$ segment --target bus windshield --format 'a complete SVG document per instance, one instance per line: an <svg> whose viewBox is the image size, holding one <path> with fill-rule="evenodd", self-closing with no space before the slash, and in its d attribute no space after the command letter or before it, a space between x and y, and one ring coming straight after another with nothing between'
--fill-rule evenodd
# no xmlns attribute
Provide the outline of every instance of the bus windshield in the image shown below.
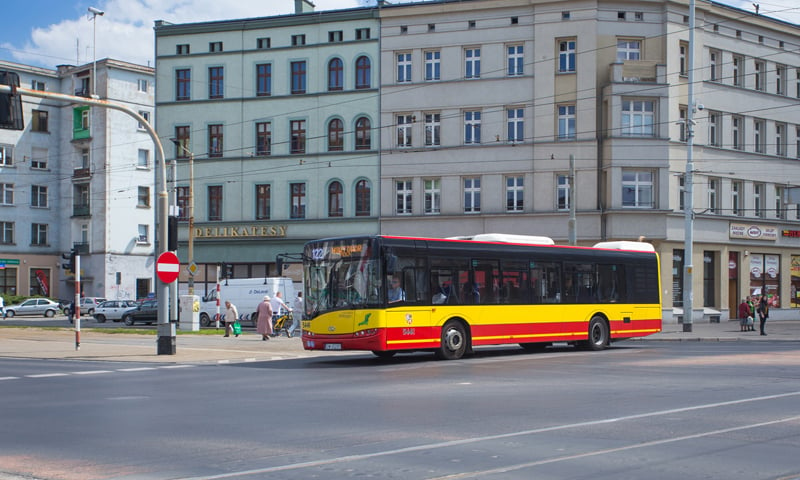
<svg viewBox="0 0 800 480"><path fill-rule="evenodd" d="M306 295L306 312L310 319L330 310L373 307L382 304L381 290L382 286L379 264L372 244L374 239L363 239L333 240L316 242L306 245L304 278Z"/></svg>

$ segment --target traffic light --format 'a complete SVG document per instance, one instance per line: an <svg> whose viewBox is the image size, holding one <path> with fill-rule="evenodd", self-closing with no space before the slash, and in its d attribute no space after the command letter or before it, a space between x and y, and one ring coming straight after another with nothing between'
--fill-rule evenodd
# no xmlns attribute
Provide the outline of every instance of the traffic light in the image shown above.
<svg viewBox="0 0 800 480"><path fill-rule="evenodd" d="M16 130L24 130L24 125L21 101L21 96L16 93L8 93L2 92L0 95L0 128ZM14 91L20 84L18 74L14 72L0 71L0 84L10 86Z"/></svg>
<svg viewBox="0 0 800 480"><path fill-rule="evenodd" d="M283 276L284 261L281 255L277 255L276 258L277 275L279 276Z"/></svg>
<svg viewBox="0 0 800 480"><path fill-rule="evenodd" d="M227 263L223 264L223 274L224 278L228 279L233 278L233 265L231 264Z"/></svg>
<svg viewBox="0 0 800 480"><path fill-rule="evenodd" d="M65 270L74 271L75 267L75 259L76 253L74 249L67 253L63 253L61 258L68 261L66 262L62 262L62 268Z"/></svg>
<svg viewBox="0 0 800 480"><path fill-rule="evenodd" d="M178 250L178 220L177 216L168 216L168 235L167 250L174 252Z"/></svg>

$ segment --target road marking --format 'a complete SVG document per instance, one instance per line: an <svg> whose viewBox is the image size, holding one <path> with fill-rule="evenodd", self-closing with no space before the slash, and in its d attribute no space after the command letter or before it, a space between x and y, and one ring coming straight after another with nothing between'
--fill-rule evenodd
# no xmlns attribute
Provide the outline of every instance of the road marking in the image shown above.
<svg viewBox="0 0 800 480"><path fill-rule="evenodd" d="M0 377L0 380L11 380L18 379L21 377L14 377L10 376L8 377Z"/></svg>
<svg viewBox="0 0 800 480"><path fill-rule="evenodd" d="M110 370L96 370L92 371L81 371L71 372L71 374L76 375L90 375L97 374L112 373L112 371Z"/></svg>
<svg viewBox="0 0 800 480"><path fill-rule="evenodd" d="M143 371L156 370L156 367L138 367L134 368L118 369L115 371L122 372L136 372Z"/></svg>
<svg viewBox="0 0 800 480"><path fill-rule="evenodd" d="M41 378L58 377L67 376L70 374L66 373L50 373L46 374L41 374L25 375L25 377L30 378Z"/></svg>
<svg viewBox="0 0 800 480"><path fill-rule="evenodd" d="M427 444L363 454L357 454L328 459L289 464L201 477L185 477L175 480L208 480L221 479L316 467L421 451L428 452L433 449L438 449L537 434L581 428L612 423L721 407L783 398L800 396L800 391L785 393L691 406L604 419L545 427L521 431ZM771 421L702 433L681 437L650 442L655 445L716 434L799 420L800 415ZM584 454L573 455L574 458L600 454L596 452L589 452ZM618 448L627 449L648 444L644 443ZM470 476L481 476L479 472L470 472ZM441 479L459 478L456 476L441 477ZM563 457L559 461L565 460L570 457ZM542 462L556 461L553 459Z"/></svg>

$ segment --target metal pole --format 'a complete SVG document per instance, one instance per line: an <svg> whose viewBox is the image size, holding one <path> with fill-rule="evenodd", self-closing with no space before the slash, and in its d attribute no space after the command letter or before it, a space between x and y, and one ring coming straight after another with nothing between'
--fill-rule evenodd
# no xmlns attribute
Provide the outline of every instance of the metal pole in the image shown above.
<svg viewBox="0 0 800 480"><path fill-rule="evenodd" d="M80 302L80 272L81 270L80 255L76 253L73 267L75 270L74 274L75 276L75 288L73 309L74 311L75 337L75 349L80 351L80 335L81 325Z"/></svg>
<svg viewBox="0 0 800 480"><path fill-rule="evenodd" d="M688 57L688 104L686 120L687 146L687 154L684 195L685 233L684 258L683 324L683 332L692 332L693 322L693 211L693 150L694 126L693 115L695 106L694 99L694 40L695 18L695 0L690 0L689 7L689 34Z"/></svg>
<svg viewBox="0 0 800 480"><path fill-rule="evenodd" d="M574 154L569 154L569 199L568 197L569 204L569 219L568 223L569 231L568 233L569 237L569 245L573 246L577 246L576 223L576 197L575 174L575 161Z"/></svg>
<svg viewBox="0 0 800 480"><path fill-rule="evenodd" d="M189 167L188 214L188 262L190 267L188 283L188 291L189 295L194 295L194 271L192 267L194 260L194 194L193 196L194 178L193 168L194 160L194 154L189 151Z"/></svg>

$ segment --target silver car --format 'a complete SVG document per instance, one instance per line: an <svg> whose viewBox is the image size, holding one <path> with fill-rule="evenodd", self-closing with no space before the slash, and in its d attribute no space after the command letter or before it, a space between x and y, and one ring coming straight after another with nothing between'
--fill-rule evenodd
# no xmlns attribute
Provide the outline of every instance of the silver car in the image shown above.
<svg viewBox="0 0 800 480"><path fill-rule="evenodd" d="M42 315L46 317L53 317L60 309L59 304L52 300L45 298L33 298L24 301L18 304L5 306L6 316L10 318L19 315Z"/></svg>
<svg viewBox="0 0 800 480"><path fill-rule="evenodd" d="M107 300L94 308L93 312L93 316L96 321L103 324L106 320L111 320L115 322L121 321L124 313L132 308L137 306L136 302L132 300Z"/></svg>

